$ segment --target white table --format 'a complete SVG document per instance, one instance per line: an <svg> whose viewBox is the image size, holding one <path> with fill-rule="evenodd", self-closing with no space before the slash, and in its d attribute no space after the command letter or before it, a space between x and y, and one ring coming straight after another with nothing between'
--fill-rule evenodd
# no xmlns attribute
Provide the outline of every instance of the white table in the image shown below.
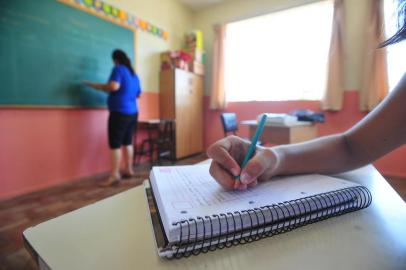
<svg viewBox="0 0 406 270"><path fill-rule="evenodd" d="M271 123L266 123L262 135L261 133L260 141L264 143L281 144L289 144L302 142L314 139L318 136L318 130L317 125L309 122L298 121L297 122L286 125ZM252 138L256 132L258 124L257 120L246 120L239 123L242 125L247 125L249 128L249 137Z"/></svg>
<svg viewBox="0 0 406 270"><path fill-rule="evenodd" d="M366 185L372 193L373 201L369 208L302 227L287 233L258 241L253 243L207 253L185 259L171 261L159 258L156 253L146 198L142 186L135 188L35 226L23 232L26 245L40 265L40 269L88 269L108 270L145 269L239 269L243 270L266 269L366 269L406 269L406 204L372 165L357 170L340 175L340 177Z"/></svg>

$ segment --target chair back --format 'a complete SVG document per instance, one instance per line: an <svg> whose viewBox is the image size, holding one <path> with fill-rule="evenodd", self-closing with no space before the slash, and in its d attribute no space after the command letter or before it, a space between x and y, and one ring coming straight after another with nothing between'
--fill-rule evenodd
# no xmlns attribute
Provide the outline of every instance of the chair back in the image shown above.
<svg viewBox="0 0 406 270"><path fill-rule="evenodd" d="M158 137L155 143L156 143L156 148L158 156L158 162L162 159L168 159L172 161L176 160L175 159L175 121L172 119L161 119L158 131Z"/></svg>
<svg viewBox="0 0 406 270"><path fill-rule="evenodd" d="M221 121L223 126L224 134L226 137L230 131L231 132L235 135L236 135L236 131L238 130L238 125L237 118L235 113L222 113L221 116Z"/></svg>
<svg viewBox="0 0 406 270"><path fill-rule="evenodd" d="M158 140L164 141L167 142L174 143L175 138L174 129L174 120L172 119L162 119L161 118L160 123L158 130Z"/></svg>

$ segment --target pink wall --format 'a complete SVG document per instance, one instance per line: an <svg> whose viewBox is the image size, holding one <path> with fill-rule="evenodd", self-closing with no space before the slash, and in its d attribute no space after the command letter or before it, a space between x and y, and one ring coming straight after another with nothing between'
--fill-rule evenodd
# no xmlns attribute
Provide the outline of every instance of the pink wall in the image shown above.
<svg viewBox="0 0 406 270"><path fill-rule="evenodd" d="M106 110L78 109L67 110L63 109L0 109L0 199L12 197L17 195L74 180L78 178L109 171L109 158L107 144L106 123L108 114ZM319 111L319 101L289 101L287 102L237 102L229 104L228 111L237 113L239 120L254 119L260 112L286 112L299 108L307 108L315 111ZM319 135L325 135L343 131L350 127L365 115L358 110L358 93L354 91L346 91L343 110L335 113L331 112L326 113L326 123L319 125ZM402 147L386 156L375 163L378 169L386 175L406 177L406 147ZM206 147L223 136L220 120L220 112L208 109L208 97L204 98L204 115L205 126L204 137ZM140 110L140 119L159 118L159 93L144 92L139 102ZM242 126L239 135L248 136L248 129ZM139 134L138 140L143 139L143 134Z"/></svg>
<svg viewBox="0 0 406 270"><path fill-rule="evenodd" d="M109 170L109 157L107 145L107 133L106 128L108 112L104 110L84 109L0 109L0 199L6 198L73 180L82 177L92 175ZM158 106L159 98L157 93L144 92L139 101L141 111L139 119L156 118L160 115Z"/></svg>
<svg viewBox="0 0 406 270"><path fill-rule="evenodd" d="M255 119L258 114L265 112L283 113L300 108L309 109L315 111L320 111L320 102L316 101L281 101L279 102L233 102L228 105L226 112L236 112L239 121L246 120ZM318 124L319 132L319 137L344 131L349 128L363 118L366 114L359 111L358 91L346 91L344 97L343 111L335 112L326 112L326 122L323 124ZM396 150L374 163L380 172L389 176L395 176L406 177L406 167L403 165L406 164L406 145ZM206 147L224 136L220 120L220 115L223 111L217 111L209 110L209 97L205 97L204 101L205 115L205 130L204 137ZM238 135L248 137L248 127L241 125Z"/></svg>

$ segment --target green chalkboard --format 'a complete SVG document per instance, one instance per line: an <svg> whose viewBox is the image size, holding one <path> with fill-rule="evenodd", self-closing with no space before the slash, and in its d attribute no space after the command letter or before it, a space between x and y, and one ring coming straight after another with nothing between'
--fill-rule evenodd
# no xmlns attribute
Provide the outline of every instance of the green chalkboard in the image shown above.
<svg viewBox="0 0 406 270"><path fill-rule="evenodd" d="M105 107L107 94L85 87L80 83L84 80L103 82L107 81L113 66L111 54L116 47L125 51L134 62L134 32L128 29L53 0L0 0L0 106L68 107Z"/></svg>

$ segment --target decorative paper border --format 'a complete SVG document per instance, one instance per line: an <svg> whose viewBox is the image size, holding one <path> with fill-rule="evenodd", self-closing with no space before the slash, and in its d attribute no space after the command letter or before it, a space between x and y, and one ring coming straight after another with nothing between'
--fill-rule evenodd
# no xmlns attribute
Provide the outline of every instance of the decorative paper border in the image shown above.
<svg viewBox="0 0 406 270"><path fill-rule="evenodd" d="M82 9L84 8L90 11L96 12L100 15L109 19L114 19L132 28L136 29L140 29L150 33L165 40L167 40L169 36L168 32L157 26L147 21L137 17L136 16L109 4L99 0L65 0L61 2L69 2L71 5L76 6Z"/></svg>

